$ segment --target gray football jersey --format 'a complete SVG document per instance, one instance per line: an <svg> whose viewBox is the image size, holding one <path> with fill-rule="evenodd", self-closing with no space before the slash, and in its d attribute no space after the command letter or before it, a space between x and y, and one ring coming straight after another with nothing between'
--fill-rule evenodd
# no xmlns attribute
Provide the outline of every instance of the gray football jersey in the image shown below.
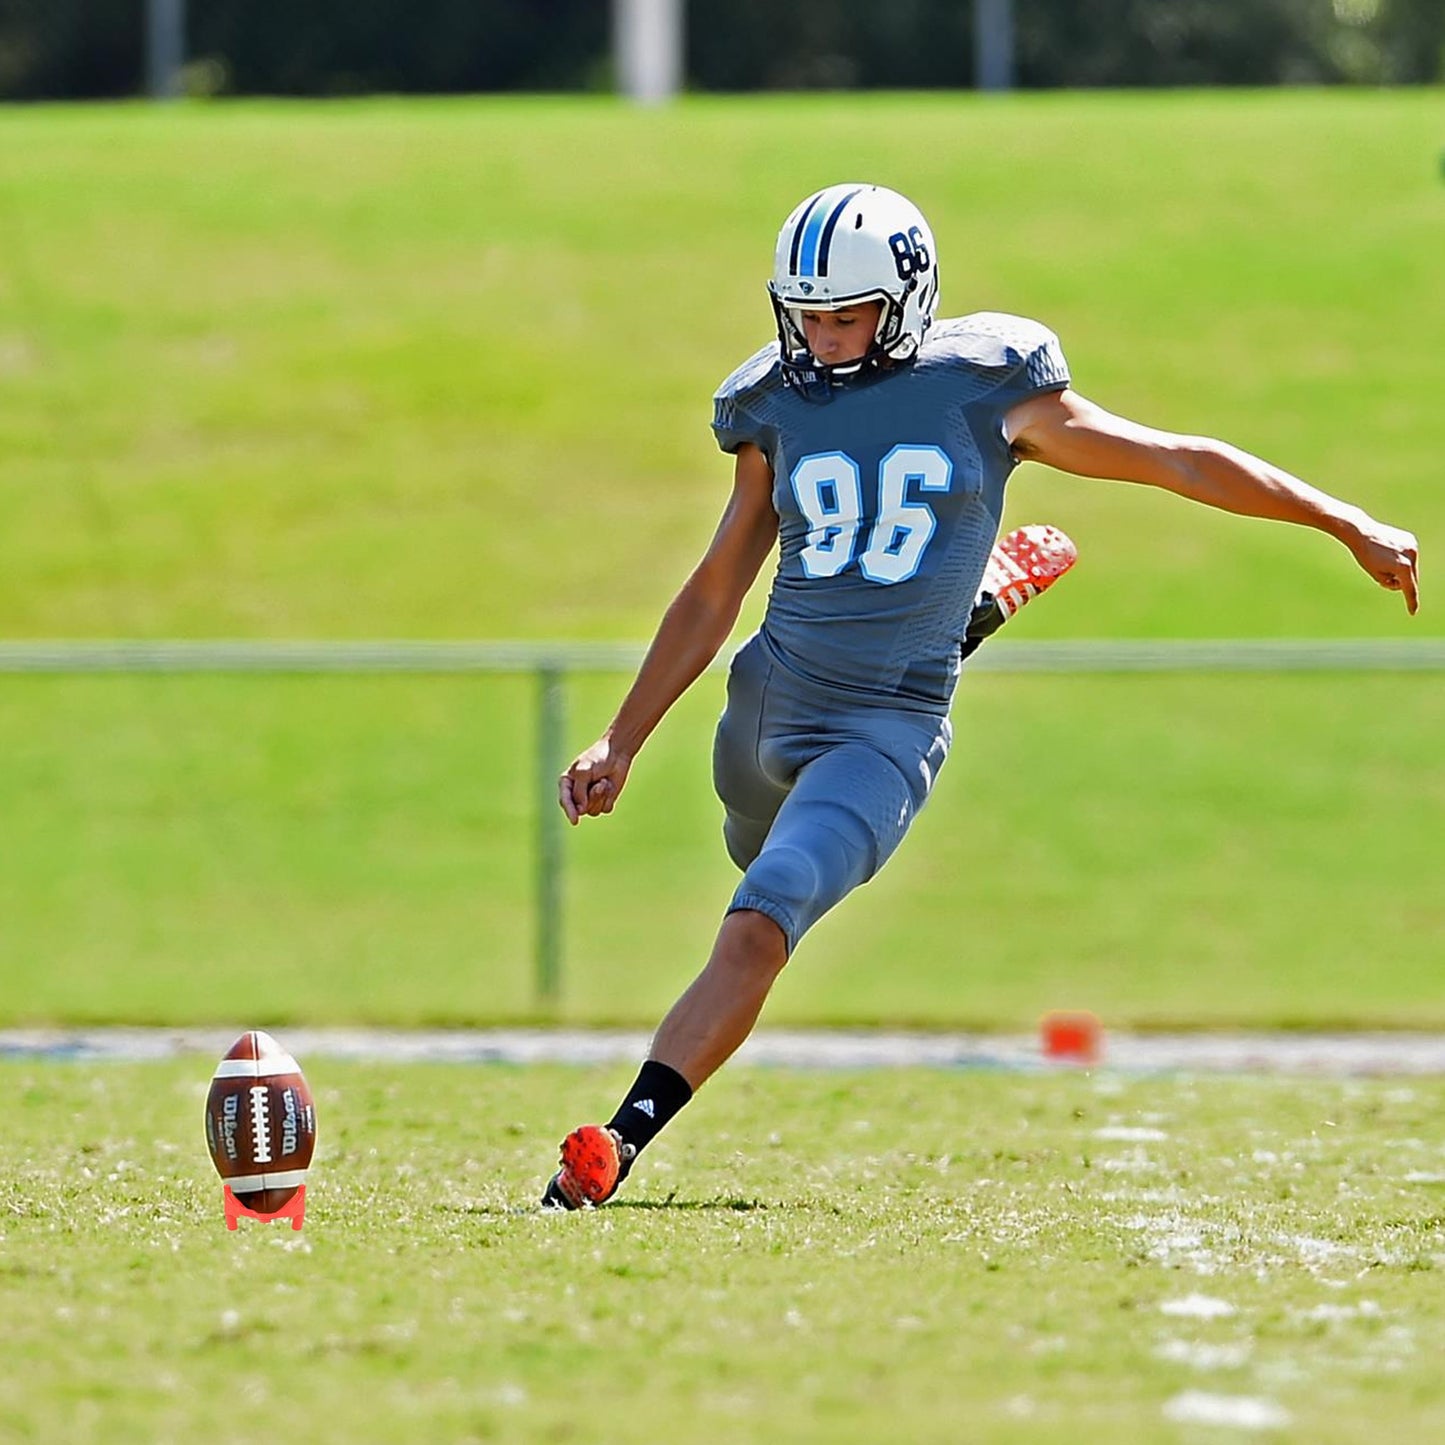
<svg viewBox="0 0 1445 1445"><path fill-rule="evenodd" d="M837 385L828 401L810 401L783 383L776 341L758 352L729 377L715 395L714 432L727 453L750 441L764 452L774 472L773 502L780 520L780 549L761 634L784 665L807 680L906 708L947 709L957 679L961 640L1001 518L1005 482L1016 464L1003 434L1003 417L1020 399L1068 385L1068 369L1056 336L1036 322L998 312L936 321L913 363Z"/></svg>

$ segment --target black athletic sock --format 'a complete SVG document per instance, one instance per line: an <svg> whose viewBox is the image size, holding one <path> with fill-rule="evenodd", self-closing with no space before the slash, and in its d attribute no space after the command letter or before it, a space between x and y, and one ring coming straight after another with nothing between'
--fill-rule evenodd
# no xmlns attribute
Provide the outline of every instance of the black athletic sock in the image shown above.
<svg viewBox="0 0 1445 1445"><path fill-rule="evenodd" d="M965 660L982 645L984 641L1001 627L1007 619L998 604L994 594L984 591L977 599L971 612L961 647L961 660Z"/></svg>
<svg viewBox="0 0 1445 1445"><path fill-rule="evenodd" d="M693 1091L685 1078L669 1066L656 1060L648 1060L642 1065L637 1078L607 1126L619 1134L624 1142L640 1152L689 1101Z"/></svg>

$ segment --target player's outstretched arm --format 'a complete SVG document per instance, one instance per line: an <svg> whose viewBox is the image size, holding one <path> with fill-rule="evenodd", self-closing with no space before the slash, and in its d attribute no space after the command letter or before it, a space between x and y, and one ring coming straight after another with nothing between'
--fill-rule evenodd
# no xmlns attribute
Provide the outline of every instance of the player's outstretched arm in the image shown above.
<svg viewBox="0 0 1445 1445"><path fill-rule="evenodd" d="M738 452L732 494L707 551L667 609L636 678L611 724L598 741L578 756L559 779L559 802L570 822L612 812L637 752L668 710L714 658L733 628L745 596L777 538L778 520L772 502L772 471L763 453L753 445L744 445Z"/></svg>
<svg viewBox="0 0 1445 1445"><path fill-rule="evenodd" d="M1359 564L1381 587L1401 592L1411 615L1418 610L1418 545L1414 534L1384 523L1247 452L1215 439L1162 432L1111 414L1069 389L1029 398L1008 411L1004 428L1017 458L1035 460L1073 474L1151 484L1225 511L1311 526L1341 540Z"/></svg>

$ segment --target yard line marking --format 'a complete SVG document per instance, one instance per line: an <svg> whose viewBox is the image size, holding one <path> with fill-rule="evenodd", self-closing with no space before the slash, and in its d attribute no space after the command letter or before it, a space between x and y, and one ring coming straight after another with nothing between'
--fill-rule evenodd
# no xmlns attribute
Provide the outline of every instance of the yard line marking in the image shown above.
<svg viewBox="0 0 1445 1445"><path fill-rule="evenodd" d="M1110 1031L1103 1063L1087 1070L1103 1080L1121 1075L1164 1073L1253 1075L1366 1076L1445 1076L1445 1035L1417 1031L1314 1034L1268 1032L1140 1034ZM345 1059L368 1062L540 1063L607 1064L644 1058L650 1037L645 1031L524 1028L429 1030L300 1026L283 1030L292 1057ZM858 1029L838 1030L759 1030L741 1047L738 1062L818 1070L919 1067L1039 1072L1078 1071L1085 1066L1046 1060L1037 1036ZM221 1056L236 1036L236 1027L120 1027L0 1030L0 1057L92 1062L160 1060L195 1054Z"/></svg>
<svg viewBox="0 0 1445 1445"><path fill-rule="evenodd" d="M1290 1423L1290 1414L1275 1402L1247 1397L1217 1395L1191 1390L1174 1397L1164 1405L1164 1414L1168 1419L1180 1423L1211 1425L1251 1430L1282 1428Z"/></svg>

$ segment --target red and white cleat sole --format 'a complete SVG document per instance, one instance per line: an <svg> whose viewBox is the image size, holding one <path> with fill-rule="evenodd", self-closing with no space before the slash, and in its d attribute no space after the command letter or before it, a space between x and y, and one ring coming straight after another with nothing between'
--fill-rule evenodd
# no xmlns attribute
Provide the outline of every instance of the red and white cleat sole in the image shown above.
<svg viewBox="0 0 1445 1445"><path fill-rule="evenodd" d="M622 1169L622 1153L617 1135L603 1126L585 1125L571 1132L561 1144L561 1168L550 1183L543 1202L571 1209L583 1208L603 1203L617 1189Z"/></svg>
<svg viewBox="0 0 1445 1445"><path fill-rule="evenodd" d="M1010 618L1028 602L1049 588L1072 567L1077 559L1077 549L1071 539L1058 528L1048 525L1031 524L1016 529L998 541L992 549L984 574L982 590L993 594L1005 619Z"/></svg>

